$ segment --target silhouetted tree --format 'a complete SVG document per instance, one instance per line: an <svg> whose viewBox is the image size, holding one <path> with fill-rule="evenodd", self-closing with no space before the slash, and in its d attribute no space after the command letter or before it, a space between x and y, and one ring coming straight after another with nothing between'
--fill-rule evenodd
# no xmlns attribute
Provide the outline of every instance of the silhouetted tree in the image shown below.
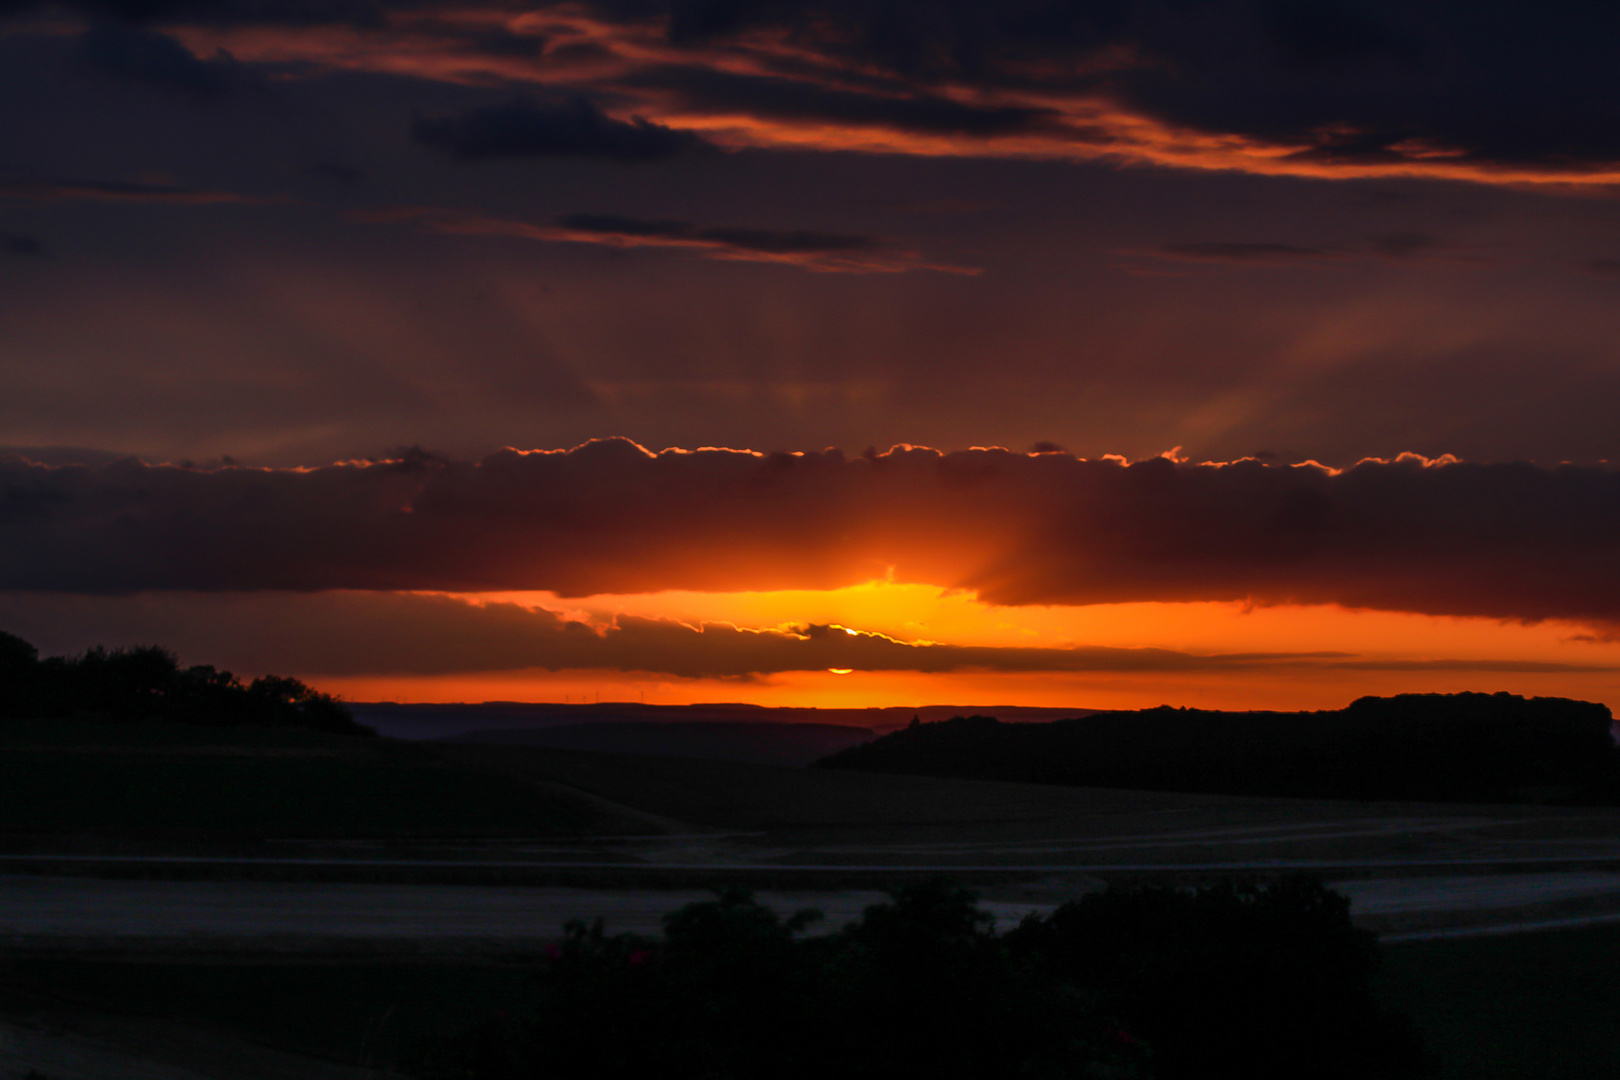
<svg viewBox="0 0 1620 1080"><path fill-rule="evenodd" d="M298 727L337 733L373 734L371 729L358 725L344 703L293 678L264 675L245 687L233 674L203 664L182 669L173 653L153 645L110 650L97 646L78 656L39 659L35 647L14 635L0 633L0 716L64 717L87 716L113 720L164 719L188 723L220 725L251 724Z"/></svg>
<svg viewBox="0 0 1620 1080"><path fill-rule="evenodd" d="M333 696L312 689L295 678L267 675L255 679L248 687L248 693L266 703L271 713L293 726L330 731L343 731L352 729L355 725L347 708Z"/></svg>
<svg viewBox="0 0 1620 1080"><path fill-rule="evenodd" d="M575 922L535 968L535 996L461 1036L428 1046L413 1071L434 1080L654 1077L741 1080L746 1077L965 1080L1240 1077L1248 1080L1402 1080L1432 1075L1433 1066L1408 1026L1378 1007L1368 983L1375 958L1372 938L1349 925L1347 902L1313 882L1295 879L1268 886L1112 891L1065 906L999 937L972 894L940 881L907 886L838 933L805 938L814 911L785 920L738 889L666 916L663 940L605 933L602 923Z"/></svg>
<svg viewBox="0 0 1620 1080"><path fill-rule="evenodd" d="M1434 1069L1409 1023L1378 1005L1371 988L1378 953L1373 935L1350 924L1348 900L1307 877L1289 877L1268 885L1226 883L1195 891L1168 888L1110 889L1061 906L1050 917L1028 919L1006 936L1009 949L1060 978L1094 990L1105 999L1123 1027L1153 1046L1160 1080L1249 1080L1259 1077L1377 1078L1387 1080L1426 1075Z"/></svg>
<svg viewBox="0 0 1620 1080"><path fill-rule="evenodd" d="M39 692L38 651L32 644L17 636L0 631L0 716L25 715L33 706L33 697Z"/></svg>

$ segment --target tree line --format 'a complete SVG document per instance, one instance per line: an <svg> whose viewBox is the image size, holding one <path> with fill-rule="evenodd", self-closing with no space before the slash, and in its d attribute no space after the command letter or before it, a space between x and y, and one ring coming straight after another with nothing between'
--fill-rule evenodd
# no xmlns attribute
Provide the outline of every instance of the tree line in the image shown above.
<svg viewBox="0 0 1620 1080"><path fill-rule="evenodd" d="M783 919L739 889L666 915L662 938L606 933L601 922L568 924L563 939L532 963L533 990L470 1031L427 1045L409 1071L425 1080L518 1080L653 1076L679 1080L822 1080L826 1077L949 1080L1404 1080L1435 1075L1435 1063L1408 1021L1377 1002L1370 982L1378 960L1374 937L1350 924L1348 901L1310 878L1291 877L1268 884L1224 884L1193 891L1168 888L1108 889L1027 918L1001 935L971 893L941 881L906 886L837 933L808 937L815 911Z"/></svg>
<svg viewBox="0 0 1620 1080"><path fill-rule="evenodd" d="M270 725L348 734L375 734L371 729L356 722L346 704L291 677L265 675L244 683L231 673L206 664L182 667L174 653L150 644L110 650L99 646L77 655L41 658L36 647L19 637L0 630L0 717L58 718L75 717L121 721L156 720L208 725Z"/></svg>
<svg viewBox="0 0 1620 1080"><path fill-rule="evenodd" d="M1620 804L1620 753L1612 736L1613 718L1605 705L1552 697L1525 698L1503 692L1362 697L1345 709L1310 712L1228 712L1170 708L1109 712L1047 723L1002 723L992 717L974 716L914 725L820 760L821 767L981 779L1222 794L1331 798L1589 804Z"/></svg>

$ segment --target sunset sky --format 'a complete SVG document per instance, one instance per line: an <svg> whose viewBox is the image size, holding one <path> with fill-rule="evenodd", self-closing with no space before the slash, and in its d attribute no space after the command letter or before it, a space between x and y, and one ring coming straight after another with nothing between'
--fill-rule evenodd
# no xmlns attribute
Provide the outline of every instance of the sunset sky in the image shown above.
<svg viewBox="0 0 1620 1080"><path fill-rule="evenodd" d="M354 700L627 700L822 705L1335 708L1364 693L1464 689L1568 696L1620 704L1620 396L1620 8L1378 0L609 0L555 4L413 0L0 0L0 626L52 654L152 641L240 674L287 673Z"/></svg>

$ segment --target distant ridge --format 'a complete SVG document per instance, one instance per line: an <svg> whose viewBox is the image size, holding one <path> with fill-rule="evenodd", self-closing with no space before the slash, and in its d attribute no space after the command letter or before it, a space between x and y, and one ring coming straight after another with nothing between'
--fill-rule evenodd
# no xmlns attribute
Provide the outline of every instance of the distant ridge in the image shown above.
<svg viewBox="0 0 1620 1080"><path fill-rule="evenodd" d="M381 702L348 704L356 719L386 736L409 739L442 739L476 732L520 731L562 725L641 723L794 724L831 725L867 729L876 734L906 726L915 717L927 723L967 714L992 716L1009 723L1039 722L1093 715L1095 709L981 705L932 705L917 707L849 708L772 707L741 703L671 705L618 702L563 704L498 702L430 704Z"/></svg>
<svg viewBox="0 0 1620 1080"><path fill-rule="evenodd" d="M942 722L923 722L829 756L820 766L861 771L1214 794L1393 800L1620 805L1620 753L1612 736L1613 718L1605 705L1560 698L1527 698L1503 692L1362 697L1343 710L1308 712L1223 712L1168 708L1102 713L1048 723L1007 724L988 716L961 716Z"/></svg>
<svg viewBox="0 0 1620 1080"><path fill-rule="evenodd" d="M477 730L450 737L447 741L536 746L598 752L629 753L804 767L830 754L873 740L880 734L869 728L838 724L781 722L664 720L660 721L621 720L575 724L569 723L515 729Z"/></svg>

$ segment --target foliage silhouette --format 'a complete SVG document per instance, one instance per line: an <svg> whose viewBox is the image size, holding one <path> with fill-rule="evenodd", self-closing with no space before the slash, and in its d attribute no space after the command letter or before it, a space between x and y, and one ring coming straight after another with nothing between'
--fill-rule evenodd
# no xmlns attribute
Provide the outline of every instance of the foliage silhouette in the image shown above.
<svg viewBox="0 0 1620 1080"><path fill-rule="evenodd" d="M430 1080L656 1076L732 1080L764 1076L1008 1080L1078 1078L1301 1080L1398 1080L1433 1075L1433 1065L1408 1025L1377 1007L1368 982L1376 958L1371 936L1350 927L1347 902L1313 881L1291 880L1266 886L1110 891L1026 920L999 937L972 894L941 881L907 886L836 934L803 936L819 915L805 911L787 921L735 888L666 916L663 939L607 934L602 924L569 923L562 939L534 964L534 996L468 1032L427 1046L411 1071Z"/></svg>
<svg viewBox="0 0 1620 1080"><path fill-rule="evenodd" d="M245 685L229 672L202 665L181 668L174 653L152 645L110 650L97 646L75 657L39 658L36 647L16 636L0 631L0 717L54 717L87 716L127 720L151 719L224 726L247 724L293 727L347 734L375 734L356 722L342 701L313 689L296 679L272 675L260 677Z"/></svg>
<svg viewBox="0 0 1620 1080"><path fill-rule="evenodd" d="M1098 988L1122 1025L1155 1048L1158 1075L1165 1078L1332 1077L1396 1077L1421 1075L1430 1067L1415 1031L1404 1018L1380 1008L1369 990L1378 955L1374 935L1351 926L1348 900L1306 877L1289 877L1263 887L1228 882L1194 892L1164 888L1102 892L1062 906L1048 918L1027 920L1007 936L1010 950Z"/></svg>

